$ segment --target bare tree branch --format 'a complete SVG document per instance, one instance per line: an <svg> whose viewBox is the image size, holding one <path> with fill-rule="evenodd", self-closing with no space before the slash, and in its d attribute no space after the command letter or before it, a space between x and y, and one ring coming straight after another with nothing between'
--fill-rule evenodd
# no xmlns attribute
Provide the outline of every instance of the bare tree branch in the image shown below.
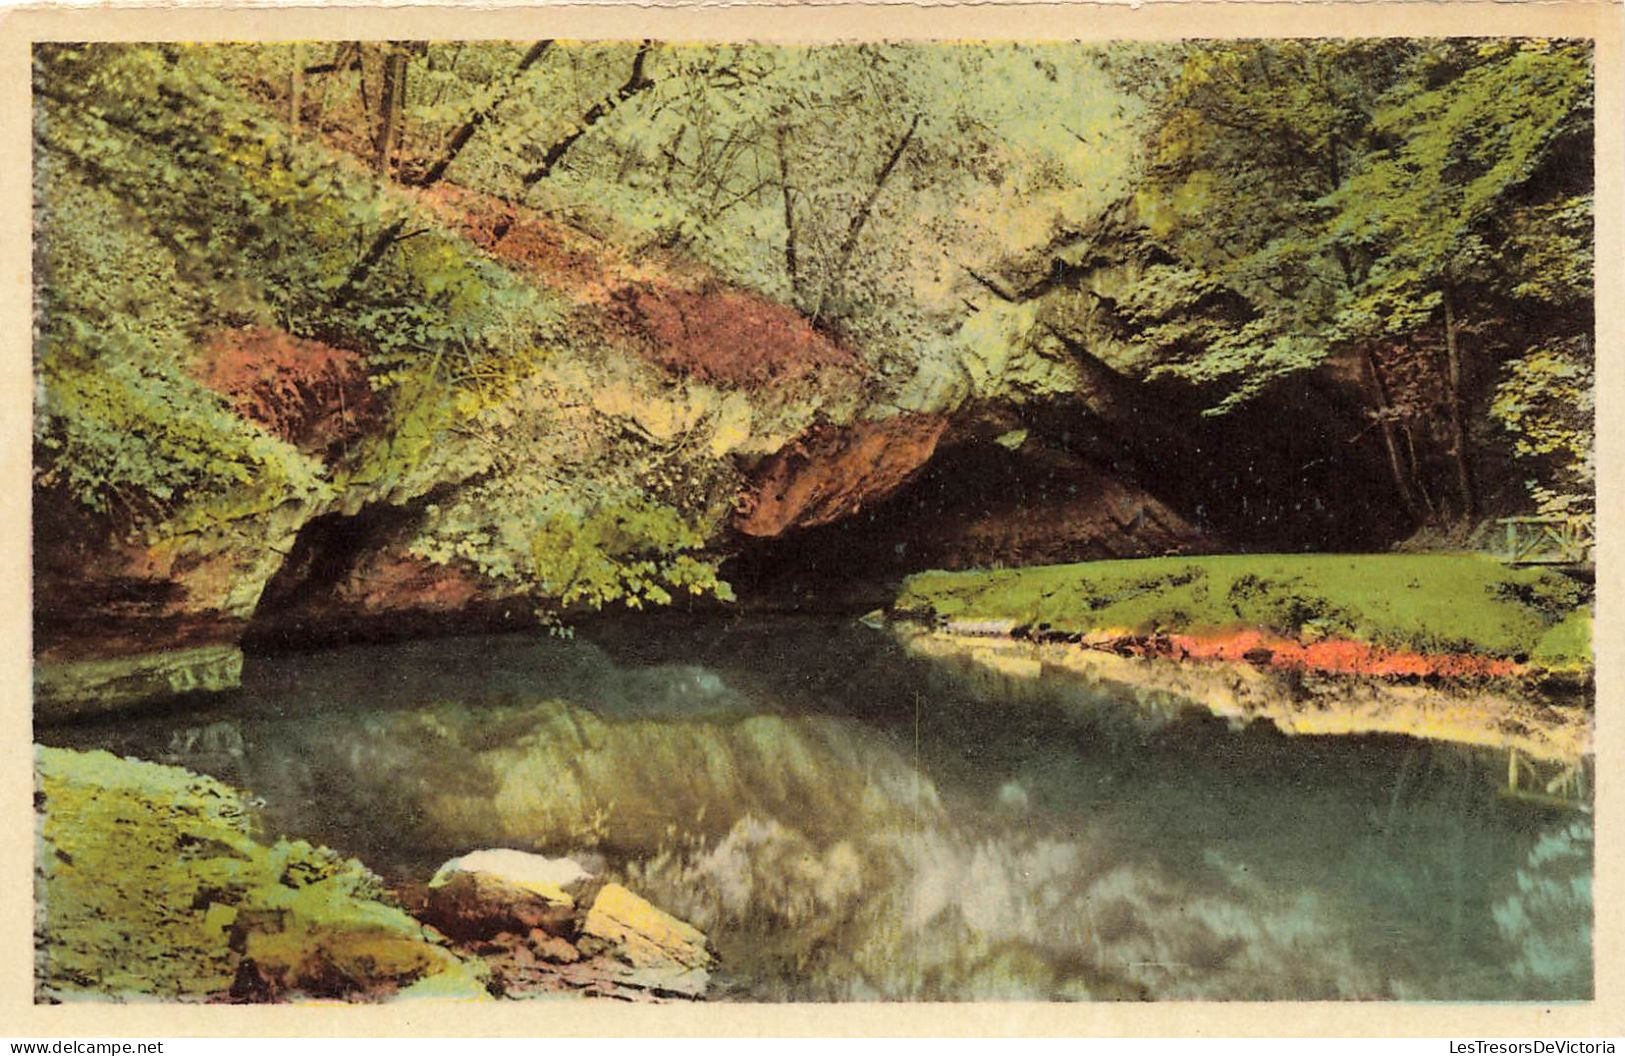
<svg viewBox="0 0 1625 1056"><path fill-rule="evenodd" d="M596 103L584 113L571 130L548 147L538 165L522 177L522 185L527 189L549 176L579 138L594 125L631 97L651 87L655 83L644 74L644 65L653 45L652 41L644 40L634 57L628 79L615 92Z"/></svg>
<svg viewBox="0 0 1625 1056"><path fill-rule="evenodd" d="M800 279L798 270L797 241L792 185L789 171L784 127L780 125L776 131L776 139L785 231L784 255L786 271L789 279L793 301L800 302Z"/></svg>
<svg viewBox="0 0 1625 1056"><path fill-rule="evenodd" d="M407 182L420 187L428 187L438 182L485 122L491 119L512 94L523 74L541 58L553 44L553 40L545 40L534 43L520 61L507 85L488 105L472 114L453 136L446 149L431 167L420 176Z"/></svg>
<svg viewBox="0 0 1625 1056"><path fill-rule="evenodd" d="M922 117L921 113L916 113L906 131L896 144L886 161L876 175L869 193L850 221L847 233L837 252L835 265L830 279L825 285L818 308L814 313L815 322L822 319L830 292L839 286L843 281L860 236L884 187L913 139Z"/></svg>

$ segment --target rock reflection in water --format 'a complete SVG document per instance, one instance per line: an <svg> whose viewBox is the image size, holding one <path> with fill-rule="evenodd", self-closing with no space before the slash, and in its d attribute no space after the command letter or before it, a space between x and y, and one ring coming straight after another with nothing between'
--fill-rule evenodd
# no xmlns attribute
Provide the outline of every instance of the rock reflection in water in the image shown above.
<svg viewBox="0 0 1625 1056"><path fill-rule="evenodd" d="M1493 755L1396 739L1296 739L1072 686L1016 680L904 655L884 634L835 620L605 624L572 641L513 636L338 649L250 660L243 691L186 713L104 720L41 730L41 740L188 765L255 791L264 801L268 827L354 852L396 880L423 880L438 862L478 846L592 856L634 888L712 936L725 994L748 999L1583 998L1589 991L1590 841L1573 821L1496 802Z"/></svg>

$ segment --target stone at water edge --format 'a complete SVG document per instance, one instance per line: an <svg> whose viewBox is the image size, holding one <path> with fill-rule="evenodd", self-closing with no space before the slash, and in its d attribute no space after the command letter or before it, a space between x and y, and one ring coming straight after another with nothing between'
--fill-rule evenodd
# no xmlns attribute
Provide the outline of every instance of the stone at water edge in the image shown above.
<svg viewBox="0 0 1625 1056"><path fill-rule="evenodd" d="M709 970L714 962L706 947L706 937L699 930L657 908L619 884L609 883L600 891L583 923L579 945L588 954L606 953L629 967L624 980L634 985L696 997L703 996L709 984Z"/></svg>
<svg viewBox="0 0 1625 1056"><path fill-rule="evenodd" d="M536 929L555 935L570 934L577 904L568 889L591 879L591 874L572 859L555 859L511 849L478 850L444 863L430 881L423 919L459 942L488 938L503 932L525 934Z"/></svg>
<svg viewBox="0 0 1625 1056"><path fill-rule="evenodd" d="M440 886L457 873L475 873L495 878L555 901L573 904L573 899L563 889L591 878L592 874L572 858L553 859L532 853L510 849L487 849L472 852L444 863L429 882L430 889Z"/></svg>
<svg viewBox="0 0 1625 1056"><path fill-rule="evenodd" d="M528 943L533 952L543 960L556 963L574 963L581 960L581 953L570 942L539 929L533 929L528 938Z"/></svg>

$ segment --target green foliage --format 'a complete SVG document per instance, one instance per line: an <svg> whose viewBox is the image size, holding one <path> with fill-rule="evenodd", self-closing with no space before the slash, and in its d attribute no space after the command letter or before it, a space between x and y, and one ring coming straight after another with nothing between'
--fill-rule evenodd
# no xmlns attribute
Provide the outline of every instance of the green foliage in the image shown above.
<svg viewBox="0 0 1625 1056"><path fill-rule="evenodd" d="M189 504L216 504L235 492L240 503L267 504L320 489L316 467L289 445L233 415L222 399L185 375L184 369L204 313L204 293L183 280L167 247L133 224L109 191L92 187L47 156L38 167L40 214L37 366L39 385L35 418L36 478L42 487L57 487L127 527L166 516Z"/></svg>
<svg viewBox="0 0 1625 1056"><path fill-rule="evenodd" d="M1134 202L1145 228L1174 259L1149 270L1124 297L1128 320L1143 330L1139 336L1155 376L1182 379L1210 395L1215 413L1224 413L1268 390L1277 379L1319 366L1333 350L1327 327L1347 280L1345 263L1323 237L1329 214L1325 196L1335 191L1370 139L1370 111L1412 46L1406 42L1262 41L1193 45L1130 68L1151 109L1145 176Z"/></svg>
<svg viewBox="0 0 1625 1056"><path fill-rule="evenodd" d="M983 266L1048 239L1058 224L1077 223L1119 191L1131 157L1126 118L1134 102L1111 90L1097 67L1100 51L1075 45L656 46L644 57L647 86L621 100L639 46L629 42L556 42L521 72L526 43L428 44L410 65L399 173L408 182L425 174L473 117L481 117L446 173L450 181L544 208L578 225L645 246L675 249L702 261L727 278L801 309L863 351L890 398L912 409L936 409L967 394L957 380L967 351L955 332L967 316L968 266ZM377 115L359 102L376 86L364 45L361 71L347 67L307 84L306 115L332 140L364 154ZM267 45L229 52L231 68L260 94L287 97L290 46ZM544 180L523 183L553 148L575 136ZM882 186L879 177L917 115L921 118ZM587 128L584 115L609 99L619 100Z"/></svg>
<svg viewBox="0 0 1625 1056"><path fill-rule="evenodd" d="M1442 555L1257 555L1112 561L985 572L928 572L909 577L893 606L901 612L927 611L955 620L1007 619L1069 631L1203 633L1253 627L1307 640L1331 634L1388 646L1429 651L1461 651L1508 657L1523 655L1581 666L1590 664L1588 603L1569 578L1548 570L1511 568L1487 556Z"/></svg>
<svg viewBox="0 0 1625 1056"><path fill-rule="evenodd" d="M1114 303L1115 318L1137 349L1135 372L1184 385L1216 416L1258 399L1286 380L1335 367L1386 440L1398 498L1416 515L1446 516L1432 496L1451 493L1454 515L1471 518L1476 512L1475 466L1493 470L1505 434L1489 427L1495 418L1512 430L1537 477L1530 485L1538 500L1590 491L1580 449L1589 447L1588 334L1591 324L1591 133L1593 122L1591 46L1581 40L1213 41L1161 50L1126 64L1120 76L1148 99L1145 176L1134 198L1146 267ZM1553 351L1566 361L1561 382L1576 400L1560 431L1532 408L1548 404L1539 377L1554 385ZM1395 444L1412 448L1406 469ZM1492 390L1505 363L1501 392Z"/></svg>
<svg viewBox="0 0 1625 1056"><path fill-rule="evenodd" d="M1530 654L1530 660L1535 665L1549 670L1582 671L1590 669L1593 663L1594 620L1588 607L1581 607L1568 612L1541 637Z"/></svg>
<svg viewBox="0 0 1625 1056"><path fill-rule="evenodd" d="M1339 329L1355 336L1407 332L1426 324L1438 308L1440 289L1478 282L1511 287L1521 293L1567 289L1569 299L1589 288L1589 252L1577 230L1589 221L1589 195L1567 194L1532 206L1513 197L1539 173L1564 138L1589 137L1592 89L1589 46L1575 43L1525 40L1442 45L1421 53L1410 76L1387 94L1371 117L1375 148L1363 155L1355 172L1325 199L1335 215L1327 234L1340 251L1371 262L1339 316ZM1510 241L1500 227L1516 208L1519 234ZM1533 187L1532 194L1549 194L1545 187Z"/></svg>
<svg viewBox="0 0 1625 1056"><path fill-rule="evenodd" d="M731 588L717 577L716 566L692 555L705 546L704 535L683 520L677 511L643 500L596 510L584 519L556 513L538 526L532 536L531 554L535 575L549 596L565 607L582 604L597 610L607 603L619 601L629 608L671 604L673 591L732 600Z"/></svg>
<svg viewBox="0 0 1625 1056"><path fill-rule="evenodd" d="M240 510L271 504L289 496L320 490L313 466L289 445L233 415L216 396L190 380L108 357L93 365L55 362L40 371L45 394L35 424L44 467L36 478L40 486L61 486L94 510L128 516L127 526L173 514L184 505L204 507L227 497Z"/></svg>
<svg viewBox="0 0 1625 1056"><path fill-rule="evenodd" d="M716 562L705 555L706 534L677 510L634 492L617 501L590 494L603 484L589 480L586 487L561 486L516 493L510 488L477 488L454 505L429 507L429 519L413 550L435 561L462 560L490 577L536 599L545 617L565 609L599 609L617 602L631 609L672 604L675 593L733 601L730 585L718 578Z"/></svg>
<svg viewBox="0 0 1625 1056"><path fill-rule="evenodd" d="M608 464L573 464L574 479L561 487L548 467L560 452L537 449L538 463L503 456L504 404L570 334L555 299L520 281L355 164L288 130L244 95L245 58L288 54L228 47L63 45L36 52L41 150L40 227L47 260L40 289L40 482L65 485L96 510L124 507L131 522L190 523L204 511L257 509L293 493L341 490L401 501L435 486L498 471L424 538L421 552L437 560L466 559L483 573L558 605L665 604L675 592L728 596L712 565L697 555L706 540L691 518L624 484ZM186 375L194 349L212 328L250 322L366 351L373 388L387 392L388 419L355 444L343 466L320 467L240 418ZM494 70L507 53L490 52Z"/></svg>
<svg viewBox="0 0 1625 1056"><path fill-rule="evenodd" d="M1570 42L1528 40L1477 42L1359 41L1252 42L1192 45L1142 90L1153 96L1146 179L1135 198L1146 226L1178 259L1147 273L1129 306L1149 326L1144 340L1162 350L1163 372L1201 384L1220 382L1218 409L1227 410L1267 389L1274 378L1314 368L1347 345L1413 332L1438 321L1443 287L1483 283L1510 297L1574 300L1589 294L1589 189L1572 187L1585 174L1563 171L1547 188L1530 181L1565 161L1590 134L1591 88L1589 48ZM1208 311L1215 290L1226 290L1246 306L1244 318Z"/></svg>
<svg viewBox="0 0 1625 1056"><path fill-rule="evenodd" d="M1507 364L1490 407L1490 415L1512 435L1514 454L1541 469L1541 477L1528 482L1541 512L1579 511L1589 509L1594 501L1595 479L1593 442L1595 406L1593 365L1588 346L1577 341L1536 349Z"/></svg>
<svg viewBox="0 0 1625 1056"><path fill-rule="evenodd" d="M263 971L275 971L296 988L320 986L323 996L383 994L426 977L444 976L472 990L473 974L450 951L426 938L422 927L386 899L380 880L358 862L300 840L265 844L256 839L252 811L239 791L188 771L91 752L35 748L41 818L36 874L42 910L38 985L47 995L219 999L229 990L246 951Z"/></svg>
<svg viewBox="0 0 1625 1056"><path fill-rule="evenodd" d="M204 327L268 321L298 334L367 350L374 386L385 390L420 375L441 389L447 423L500 399L558 339L558 315L543 296L428 220L409 202L381 191L359 168L310 143L297 141L218 73L230 49L183 46L51 45L35 50L43 184L41 226L45 242L66 254L40 294L47 325L40 357L48 403L63 376L62 399L73 400L71 368L56 365L74 355L87 371L100 371L102 360L67 343L91 333L104 342L165 312L158 308L125 319L118 305L186 301L164 329L147 335L170 345L160 355L135 357L175 373L186 357L180 343L196 341ZM102 428L67 426L82 443L56 459L83 497L96 492L98 475L151 454L157 468L147 500L180 493L179 474L193 473L204 492L231 487L250 463L258 481L269 461L240 451L246 426L216 414L205 421L180 409L187 401L212 402L200 390L177 383L160 397L129 381L121 387L170 406L134 407ZM103 436L133 423L143 425L123 462L103 451L81 458L85 433ZM123 210L93 218L74 189L50 177L61 170ZM139 301L139 283L163 281L165 268L183 293ZM77 257L101 252L102 264L75 281ZM99 250L122 236L140 252ZM225 433L215 446L237 459L206 449L210 429ZM142 279L144 258L159 263L152 279ZM110 486L142 488L141 482L116 479ZM85 227L99 223L108 234L92 236ZM69 413L94 408L82 398Z"/></svg>
<svg viewBox="0 0 1625 1056"><path fill-rule="evenodd" d="M1104 51L1071 45L653 46L628 43L412 45L400 153L381 173L409 182L454 151L448 178L633 242L628 255L665 246L799 308L869 361L863 399L880 408L941 408L976 399L1053 400L1088 389L1087 348L1065 336L1067 321L1111 316L1128 346L1099 356L1106 367L1221 414L1308 373L1357 390L1372 424L1412 426L1413 462L1438 464L1511 435L1543 501L1589 494L1590 146L1590 50L1575 41L1226 41L1126 50L1115 92L1100 68ZM728 516L723 455L601 412L556 418L547 405L581 393L581 379L537 381L563 350L595 363L621 355L599 335L575 333L558 299L522 281L431 219L426 203L333 147L371 158L381 44L302 84L300 114L290 114L295 68L321 59L313 45L50 45L34 51L41 258L37 480L135 522L185 518L189 504L244 511L300 495L402 503L442 483L462 490L422 531L421 552L572 603L658 602L681 590L715 591L700 550ZM325 468L245 423L187 377L193 349L215 329L254 322L364 353L384 419ZM1082 228L1123 236L1103 219L1127 211L1135 261L1103 279ZM999 261L1039 254L1050 267L1031 292L998 290ZM1462 381L1438 382L1447 298L1468 360ZM1144 104L1144 162L1131 209L1102 211L1128 184L1132 126ZM1371 397L1352 369L1383 355L1393 396ZM1428 434L1427 420L1458 406L1471 416L1465 439ZM851 414L808 399L804 416Z"/></svg>
<svg viewBox="0 0 1625 1056"><path fill-rule="evenodd" d="M39 124L46 146L94 176L98 186L121 197L152 228L162 230L187 269L217 287L242 287L294 333L347 338L378 354L381 366L404 365L443 352L450 361L475 359L488 350L486 334L497 330L505 352L524 333L517 320L536 322L549 316L534 292L417 213L406 201L384 193L360 168L289 134L216 73L225 51L203 47L65 46L40 49L36 56L36 82L44 102ZM400 235L371 268L359 268L380 233L393 229Z"/></svg>

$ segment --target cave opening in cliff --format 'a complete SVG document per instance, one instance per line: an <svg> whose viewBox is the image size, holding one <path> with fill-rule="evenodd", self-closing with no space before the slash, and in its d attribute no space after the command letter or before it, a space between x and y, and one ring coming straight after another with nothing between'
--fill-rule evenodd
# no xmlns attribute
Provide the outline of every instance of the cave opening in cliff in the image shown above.
<svg viewBox="0 0 1625 1056"><path fill-rule="evenodd" d="M314 518L301 529L280 568L268 582L243 637L243 647L253 652L274 652L348 641L386 641L522 625L531 608L510 601L479 598L461 569L413 556L408 545L421 519L423 505L442 493L443 489L409 505L371 504L352 514L333 512Z"/></svg>
<svg viewBox="0 0 1625 1056"><path fill-rule="evenodd" d="M744 603L803 611L832 611L884 604L901 578L926 569L990 568L1215 552L1373 551L1388 548L1416 530L1403 511L1380 500L1388 485L1370 434L1322 405L1316 408L1322 427L1305 430L1300 407L1287 414L1274 403L1217 420L1181 415L1169 436L1148 443L1077 409L1055 408L960 425L927 463L895 492L831 523L742 542L723 570ZM1313 393L1288 393L1280 398L1311 404Z"/></svg>

